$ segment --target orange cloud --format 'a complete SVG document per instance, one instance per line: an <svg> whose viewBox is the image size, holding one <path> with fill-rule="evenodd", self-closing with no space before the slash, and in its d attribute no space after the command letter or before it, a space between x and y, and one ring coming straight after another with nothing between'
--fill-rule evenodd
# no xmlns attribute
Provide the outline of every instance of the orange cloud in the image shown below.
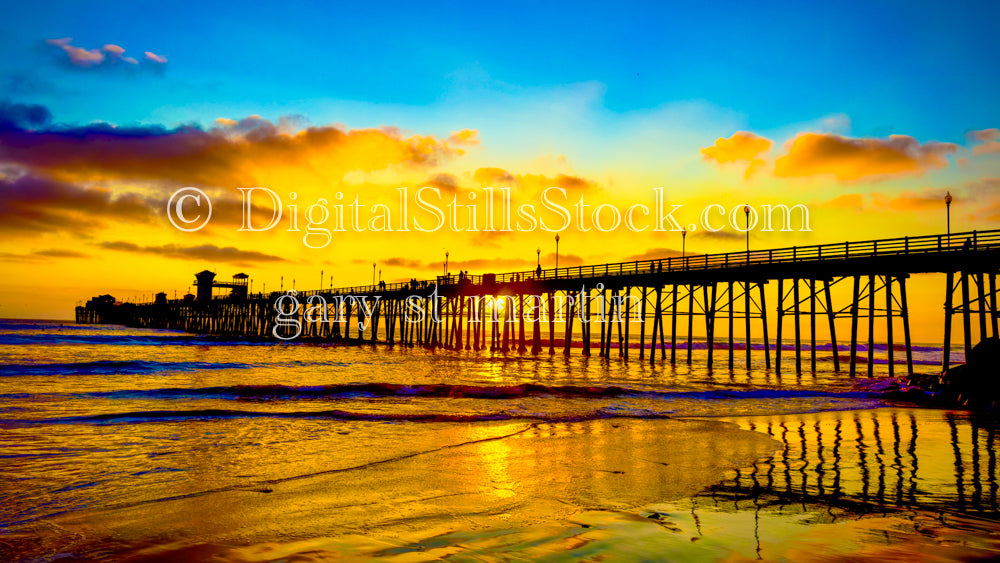
<svg viewBox="0 0 1000 563"><path fill-rule="evenodd" d="M907 175L918 175L928 170L943 168L949 164L945 156L956 151L957 145L950 143L928 142L922 144L912 137L901 135L892 135L886 139L876 138L853 139L831 134L804 133L799 135L787 145L787 153L775 161L775 175L781 177L802 177L827 174L833 175L838 181L852 181L868 177Z"/></svg>
<svg viewBox="0 0 1000 563"><path fill-rule="evenodd" d="M132 193L114 193L109 190L87 188L42 177L25 175L15 178L0 178L0 233L19 232L50 232L63 231L83 233L99 227L101 218L132 222L149 222L154 218L157 209L162 209L166 203Z"/></svg>
<svg viewBox="0 0 1000 563"><path fill-rule="evenodd" d="M452 132L447 141L457 145L480 145L479 133L478 130L472 129L461 129L463 130Z"/></svg>
<svg viewBox="0 0 1000 563"><path fill-rule="evenodd" d="M99 67L103 65L119 63L123 62L132 65L140 64L135 58L124 56L125 48L115 44L105 44L102 48L86 49L71 45L72 38L47 39L46 42L61 49L68 57L67 62L76 67L87 68ZM147 58L157 63L166 63L166 58L146 52Z"/></svg>
<svg viewBox="0 0 1000 563"><path fill-rule="evenodd" d="M315 170L327 175L342 175L352 171L375 171L398 165L423 167L436 165L463 152L432 136L404 136L393 128L345 130L332 126L312 127L292 133L286 132L289 124L283 120L277 124L254 116L237 122L219 121L216 127L205 130L194 125L168 129L160 126L126 127L98 124L79 127L56 126L43 130L28 130L18 127L0 128L0 162L12 163L65 180L154 180L193 185L229 187L252 184L260 172L284 167L299 170Z"/></svg>
<svg viewBox="0 0 1000 563"><path fill-rule="evenodd" d="M476 170L473 177L476 182L484 186L501 187L509 187L516 182L514 175L507 171L499 168L489 167L484 167Z"/></svg>
<svg viewBox="0 0 1000 563"><path fill-rule="evenodd" d="M755 171L765 164L764 160L757 157L762 153L770 149L773 143L771 140L759 136L750 132L738 131L728 138L718 138L713 145L699 149L705 161L714 161L720 164L743 162L749 163L745 172L745 178L749 178Z"/></svg>
<svg viewBox="0 0 1000 563"><path fill-rule="evenodd" d="M146 58L150 60L160 64L164 64L168 62L166 57L153 53L149 51L145 51L144 54Z"/></svg>
<svg viewBox="0 0 1000 563"><path fill-rule="evenodd" d="M968 136L974 141L981 143L973 148L973 155L980 155L1000 152L1000 129L993 128L975 131L971 131Z"/></svg>
<svg viewBox="0 0 1000 563"><path fill-rule="evenodd" d="M895 197L890 197L880 193L875 193L871 194L872 200L875 206L900 211L915 211L936 210L944 208L944 195L936 191L926 191L920 194L910 191L905 191Z"/></svg>
<svg viewBox="0 0 1000 563"><path fill-rule="evenodd" d="M109 241L100 243L101 247L106 249L125 252L157 255L175 259L202 260L212 262L224 262L241 266L264 262L285 262L284 258L255 251L240 250L234 247L220 247L210 244L186 247L173 244L157 246L141 246L134 243L122 241Z"/></svg>

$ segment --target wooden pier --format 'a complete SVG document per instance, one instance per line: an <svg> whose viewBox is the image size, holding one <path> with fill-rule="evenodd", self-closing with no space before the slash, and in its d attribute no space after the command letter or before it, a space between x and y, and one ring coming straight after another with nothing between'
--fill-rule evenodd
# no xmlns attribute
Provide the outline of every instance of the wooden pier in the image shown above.
<svg viewBox="0 0 1000 563"><path fill-rule="evenodd" d="M198 297L167 301L163 293L152 303L116 304L103 295L76 309L77 323L110 323L239 337L359 342L518 354L573 353L653 362L693 362L695 321L704 333L708 368L713 368L718 347L726 354L728 369L733 370L738 347L743 349L746 368L759 367L781 373L783 355L792 354L796 373L817 368L817 322L827 325L834 369L842 370L841 351L846 351L848 373L857 375L863 325L867 376L873 374L876 347L884 343L889 374L903 364L907 373L914 371L906 283L912 274L945 274L942 369L949 368L954 315L960 315L966 356L977 341L998 334L996 277L1000 269L1000 230L993 230L680 257L498 274L440 276L433 280L292 292L248 293L243 281L213 286L233 288L232 295L212 297L212 285L199 287ZM765 285L777 285L773 328L769 324ZM849 343L839 343L837 320L850 321ZM721 319L727 329L724 345L717 346L716 329ZM896 320L901 321L902 356L896 357ZM850 297L834 299L833 287L843 285ZM876 342L876 323L884 323L885 340ZM790 349L783 339L790 327L795 341ZM807 350L803 343L803 322L809 323ZM752 352L756 346L763 352L763 364ZM737 327L743 331L743 339L736 340Z"/></svg>

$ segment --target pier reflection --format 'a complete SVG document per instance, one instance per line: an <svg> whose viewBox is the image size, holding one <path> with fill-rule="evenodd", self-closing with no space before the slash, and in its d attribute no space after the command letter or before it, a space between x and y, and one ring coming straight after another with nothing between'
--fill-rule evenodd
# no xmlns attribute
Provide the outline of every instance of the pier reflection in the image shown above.
<svg viewBox="0 0 1000 563"><path fill-rule="evenodd" d="M710 488L704 495L715 501L750 502L756 507L820 504L859 513L881 512L899 509L916 509L967 514L994 519L1000 517L997 495L998 485L995 446L996 422L984 420L970 413L894 408L873 410L749 417L731 420L742 428L766 434L783 444L782 450L771 458L734 472L724 481Z"/></svg>

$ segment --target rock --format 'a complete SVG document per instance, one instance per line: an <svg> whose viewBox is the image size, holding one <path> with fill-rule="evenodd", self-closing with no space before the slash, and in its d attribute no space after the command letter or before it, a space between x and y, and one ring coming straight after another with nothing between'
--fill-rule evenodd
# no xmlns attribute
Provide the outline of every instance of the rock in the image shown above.
<svg viewBox="0 0 1000 563"><path fill-rule="evenodd" d="M966 364L953 367L942 374L938 388L940 398L946 405L964 407L972 409L996 409L1000 404L1000 339L988 337L975 346L970 353ZM926 386L927 391L933 391L932 386Z"/></svg>

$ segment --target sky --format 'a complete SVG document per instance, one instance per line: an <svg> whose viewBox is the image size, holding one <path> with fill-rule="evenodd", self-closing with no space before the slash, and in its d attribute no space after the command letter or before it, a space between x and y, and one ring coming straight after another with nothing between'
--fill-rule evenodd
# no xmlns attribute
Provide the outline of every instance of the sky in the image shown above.
<svg viewBox="0 0 1000 563"><path fill-rule="evenodd" d="M938 233L945 231L944 193L952 193L951 230L994 229L1000 222L1000 76L994 37L1000 6L992 2L684 3L401 3L170 3L129 1L96 5L65 2L5 3L0 9L0 268L0 317L71 318L76 303L105 292L127 300L161 291L186 293L196 271L213 268L223 280L242 270L270 289L294 279L301 289L370 283L373 263L387 282L440 274L447 251L450 271L500 272L555 265L554 232L535 227L507 232L335 231L330 238L290 231L289 205L298 206L300 229L305 229L304 209L319 201L386 205L399 223L398 191L432 187L447 201L484 204L485 187L510 187L514 206L533 205L547 225L558 225L558 214L539 211L546 188L565 189L567 206L584 198L590 205L653 206L654 188L662 188L668 203L684 205L678 222L696 227L685 240L686 253L727 252L745 248L745 236L731 228L712 234L696 223L705 206L805 205L810 211L810 232L751 230L750 245L765 248ZM574 225L560 230L560 266L673 256L682 251L679 232L581 229ZM169 223L168 198L181 187L199 187L213 202L212 222L198 231L184 232ZM243 232L241 188L266 187L280 198L284 215L275 229ZM266 225L276 206L265 196L252 200L252 224ZM941 289L929 282L922 296L939 308ZM433 224L433 215L413 208L411 220Z"/></svg>

